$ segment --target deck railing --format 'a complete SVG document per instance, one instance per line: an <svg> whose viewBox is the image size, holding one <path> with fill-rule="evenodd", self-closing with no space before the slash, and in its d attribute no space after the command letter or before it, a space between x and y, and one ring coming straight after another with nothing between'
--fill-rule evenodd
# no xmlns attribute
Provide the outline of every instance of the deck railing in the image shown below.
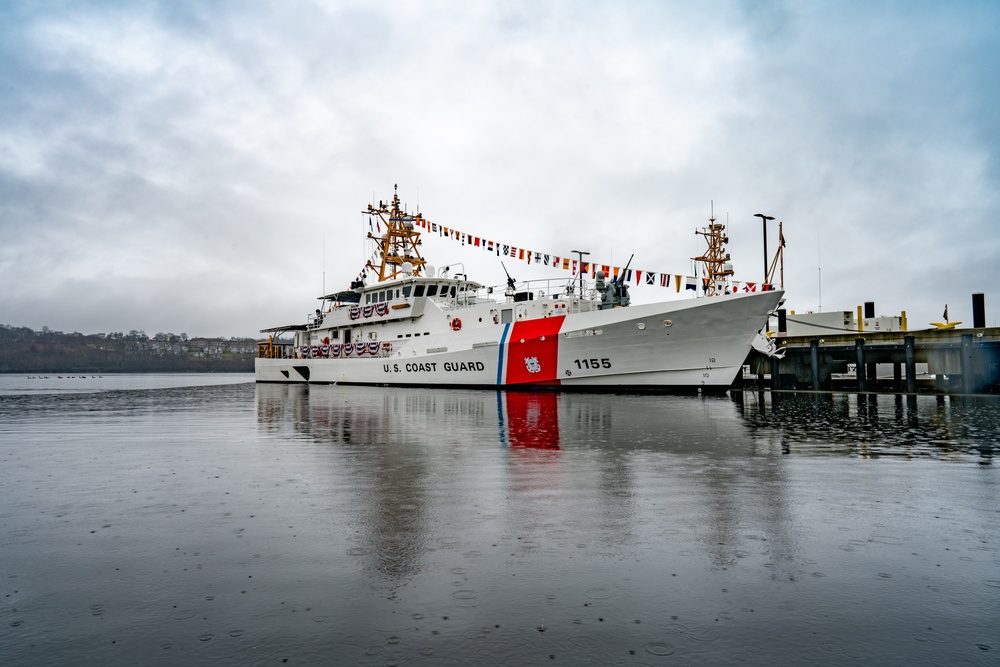
<svg viewBox="0 0 1000 667"><path fill-rule="evenodd" d="M270 340L268 341L261 341L257 343L257 358L281 359L293 357L293 345L286 343L276 343Z"/></svg>

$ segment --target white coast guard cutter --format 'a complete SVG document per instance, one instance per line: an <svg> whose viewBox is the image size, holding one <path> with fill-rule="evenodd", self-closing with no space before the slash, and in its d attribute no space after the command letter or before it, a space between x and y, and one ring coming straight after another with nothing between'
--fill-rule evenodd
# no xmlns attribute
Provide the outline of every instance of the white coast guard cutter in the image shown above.
<svg viewBox="0 0 1000 667"><path fill-rule="evenodd" d="M258 345L255 373L257 382L486 387L558 387L570 389L641 390L698 389L723 391L733 383L754 343L761 344L761 329L784 294L779 290L630 305L627 284L608 280L599 270L593 282L574 279L554 293L537 293L529 282L520 287L510 280L501 300L462 273L430 270L418 249L420 215L404 213L396 194L391 204L369 205L367 213L380 218L386 230L383 236L369 236L378 244L378 280L369 285L356 280L349 290L321 296L322 306L302 324L262 329L273 336ZM294 343L277 343L272 334L294 332Z"/></svg>

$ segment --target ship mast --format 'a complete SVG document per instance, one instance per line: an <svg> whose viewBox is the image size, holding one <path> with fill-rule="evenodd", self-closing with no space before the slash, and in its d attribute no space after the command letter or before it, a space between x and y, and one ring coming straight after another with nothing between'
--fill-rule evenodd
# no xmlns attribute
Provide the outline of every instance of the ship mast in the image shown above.
<svg viewBox="0 0 1000 667"><path fill-rule="evenodd" d="M370 203L364 213L378 216L387 229L383 236L376 236L369 231L367 236L377 244L381 260L378 270L378 282L389 281L404 272L404 264L409 263L411 267L410 273L418 277L426 263L420 254L418 247L421 243L417 223L422 220L421 214L411 215L401 210L399 197L397 193L398 185L394 185L394 195L391 207L380 201L377 208ZM375 266L369 261L368 266L374 270Z"/></svg>
<svg viewBox="0 0 1000 667"><path fill-rule="evenodd" d="M716 222L713 205L712 215L709 226L700 230L695 230L695 234L704 236L708 244L708 250L704 255L693 258L696 262L705 262L708 278L708 283L705 294L707 296L713 296L719 293L717 289L719 280L731 276L734 272L729 262L730 256L725 250L725 245L729 240L725 233L725 225Z"/></svg>

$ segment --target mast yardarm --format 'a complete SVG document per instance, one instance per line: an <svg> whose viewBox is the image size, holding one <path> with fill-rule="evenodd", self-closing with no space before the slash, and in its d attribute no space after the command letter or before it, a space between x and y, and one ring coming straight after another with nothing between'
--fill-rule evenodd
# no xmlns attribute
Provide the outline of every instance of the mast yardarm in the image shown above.
<svg viewBox="0 0 1000 667"><path fill-rule="evenodd" d="M403 265L408 262L412 267L412 275L420 276L426 263L420 254L418 247L421 243L416 223L422 219L421 214L411 215L401 210L399 198L395 186L391 209L384 203L380 201L378 207L369 204L365 213L379 217L386 230L384 235L378 237L370 231L366 235L378 245L381 260L378 270L378 282L394 279L404 272ZM376 268L370 260L367 265L374 270Z"/></svg>

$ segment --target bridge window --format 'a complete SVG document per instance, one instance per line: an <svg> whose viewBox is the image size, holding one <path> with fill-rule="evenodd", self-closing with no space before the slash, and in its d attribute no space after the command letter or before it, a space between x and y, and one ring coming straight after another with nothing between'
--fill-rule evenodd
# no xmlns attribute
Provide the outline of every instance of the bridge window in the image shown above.
<svg viewBox="0 0 1000 667"><path fill-rule="evenodd" d="M414 291L414 297L420 298L419 297L424 297L424 290L425 286L423 285L416 285Z"/></svg>
<svg viewBox="0 0 1000 667"><path fill-rule="evenodd" d="M428 297L432 297L436 295L438 289L438 285L434 284L427 286L427 295Z"/></svg>

